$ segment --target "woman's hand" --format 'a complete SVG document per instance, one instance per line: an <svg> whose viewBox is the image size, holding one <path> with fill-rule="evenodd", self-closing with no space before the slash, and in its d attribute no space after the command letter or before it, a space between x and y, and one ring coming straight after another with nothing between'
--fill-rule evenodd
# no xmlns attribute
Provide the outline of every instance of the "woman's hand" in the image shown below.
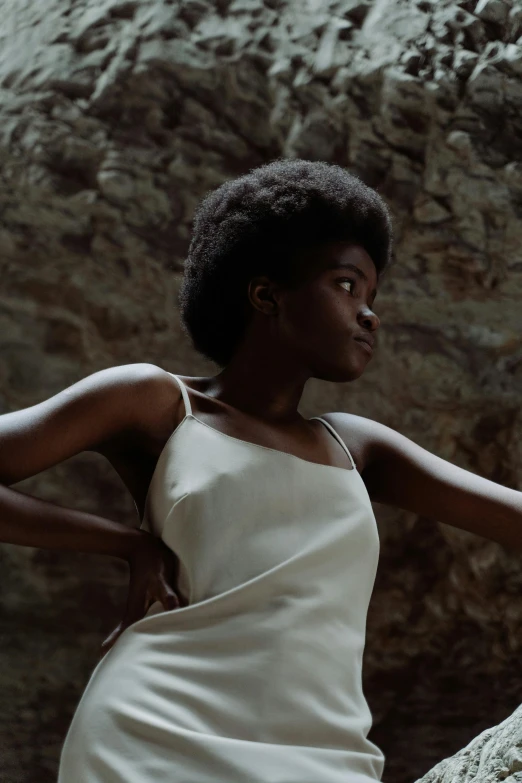
<svg viewBox="0 0 522 783"><path fill-rule="evenodd" d="M160 601L166 610L171 610L188 605L187 599L176 591L179 561L176 555L160 538L156 537L145 531L141 531L143 535L143 539L139 541L128 561L130 570L129 587L125 614L123 619L102 644L100 660L113 645L124 630L129 626L143 617L154 602Z"/></svg>

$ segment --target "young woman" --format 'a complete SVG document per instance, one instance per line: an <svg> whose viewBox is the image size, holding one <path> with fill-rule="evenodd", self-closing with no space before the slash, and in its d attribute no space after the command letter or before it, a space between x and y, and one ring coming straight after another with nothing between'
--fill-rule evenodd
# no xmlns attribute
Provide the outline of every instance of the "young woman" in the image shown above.
<svg viewBox="0 0 522 783"><path fill-rule="evenodd" d="M378 561L379 541L371 500L389 504L469 530L510 546L522 543L522 494L449 464L385 425L342 411L304 419L297 411L308 378L344 383L359 379L370 360L380 321L373 309L378 287L391 256L390 213L379 195L341 167L320 162L281 159L258 168L208 194L198 208L180 295L181 320L196 350L222 368L214 377L176 376L150 364L127 365L95 373L41 404L0 417L0 540L25 545L99 552L126 558L131 570L126 616L107 640L71 722L62 750L58 783L367 783L381 778L384 756L367 738L372 719L360 684L366 617ZM104 454L123 478L136 503L141 530L40 501L7 487L86 449Z"/></svg>

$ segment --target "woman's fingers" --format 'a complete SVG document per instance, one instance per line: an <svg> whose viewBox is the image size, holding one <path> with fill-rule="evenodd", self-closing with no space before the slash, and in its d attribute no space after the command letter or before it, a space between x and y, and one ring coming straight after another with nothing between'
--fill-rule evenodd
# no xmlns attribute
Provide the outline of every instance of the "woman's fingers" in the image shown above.
<svg viewBox="0 0 522 783"><path fill-rule="evenodd" d="M104 656L113 645L121 632L122 623L120 623L102 643L101 646L101 655L99 661Z"/></svg>
<svg viewBox="0 0 522 783"><path fill-rule="evenodd" d="M156 600L160 600L166 610L171 611L180 607L180 599L174 590L166 585L161 598L150 598L146 603L145 612L134 609L131 604L124 618L105 640L101 643L102 657L115 643L124 630L138 620L142 618L148 609Z"/></svg>
<svg viewBox="0 0 522 783"><path fill-rule="evenodd" d="M165 590L163 602L166 609L169 610L173 610L179 608L180 604L179 599L176 593L170 588Z"/></svg>
<svg viewBox="0 0 522 783"><path fill-rule="evenodd" d="M125 629L145 616L151 605L157 601L161 603L166 610L171 611L188 605L188 601L178 594L175 588L176 584L179 562L175 554L166 546L162 540L151 537L129 562L130 568L130 576L126 607L123 619L101 645L102 657L115 643Z"/></svg>
<svg viewBox="0 0 522 783"><path fill-rule="evenodd" d="M101 646L104 654L113 646L125 629L138 620L142 618L153 601L150 599L148 590L143 588L138 579L131 578L124 617L118 625L104 641Z"/></svg>

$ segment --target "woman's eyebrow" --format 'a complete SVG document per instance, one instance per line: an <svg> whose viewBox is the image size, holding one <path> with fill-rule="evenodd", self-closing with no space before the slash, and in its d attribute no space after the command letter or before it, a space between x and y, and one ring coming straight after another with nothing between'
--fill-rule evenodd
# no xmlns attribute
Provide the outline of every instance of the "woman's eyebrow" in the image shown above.
<svg viewBox="0 0 522 783"><path fill-rule="evenodd" d="M359 267L352 263L347 261L335 261L327 268L331 269L338 268L343 268L350 269L355 272L358 277L368 283L368 277ZM376 297L377 291L375 288L372 292L372 296Z"/></svg>

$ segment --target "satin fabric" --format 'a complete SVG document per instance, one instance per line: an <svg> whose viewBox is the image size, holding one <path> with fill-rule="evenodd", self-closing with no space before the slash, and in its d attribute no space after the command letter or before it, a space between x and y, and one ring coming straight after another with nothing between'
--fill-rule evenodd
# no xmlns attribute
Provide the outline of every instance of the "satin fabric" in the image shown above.
<svg viewBox="0 0 522 783"><path fill-rule="evenodd" d="M346 451L352 469L316 464L287 453L234 438L207 425L193 415L187 387L174 375L181 387L186 414L165 445L156 466L147 497L141 528L161 538L179 557L178 585L190 604L168 612L156 601L144 617L126 629L93 671L70 724L61 752L58 783L364 783L381 780L384 762L383 752L366 738L373 720L363 692L361 674L367 614L379 557L379 538L370 498L346 445L327 421L319 418Z"/></svg>

